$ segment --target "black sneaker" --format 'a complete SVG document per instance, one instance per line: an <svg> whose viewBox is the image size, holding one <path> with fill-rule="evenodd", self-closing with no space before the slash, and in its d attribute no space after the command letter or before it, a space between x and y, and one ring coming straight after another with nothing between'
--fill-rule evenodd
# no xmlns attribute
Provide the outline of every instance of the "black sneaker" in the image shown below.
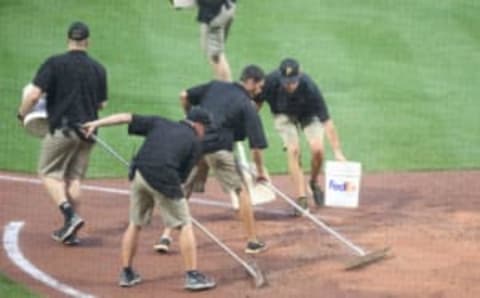
<svg viewBox="0 0 480 298"><path fill-rule="evenodd" d="M323 207L324 205L324 193L320 187L316 182L317 181L310 181L310 187L312 191L314 201L317 207Z"/></svg>
<svg viewBox="0 0 480 298"><path fill-rule="evenodd" d="M119 286L124 287L130 287L135 285L141 282L142 280L140 275L134 271L130 269L131 270L125 270L125 269L120 273Z"/></svg>
<svg viewBox="0 0 480 298"><path fill-rule="evenodd" d="M190 291L197 291L210 289L216 286L216 284L214 280L207 277L205 275L198 271L190 271L186 273L185 280L185 284L184 288Z"/></svg>
<svg viewBox="0 0 480 298"><path fill-rule="evenodd" d="M297 205L301 207L301 208L307 212L309 211L307 198L305 197L301 197L297 199ZM294 216L302 216L303 214L303 213L295 208L294 209Z"/></svg>
<svg viewBox="0 0 480 298"><path fill-rule="evenodd" d="M84 220L78 216L79 215L74 214L71 219L66 222L62 228L58 230L53 232L52 237L55 240L61 242L65 242L65 240L77 232L84 224Z"/></svg>
<svg viewBox="0 0 480 298"><path fill-rule="evenodd" d="M257 240L255 241L249 241L245 249L245 253L252 254L256 254L261 252L265 250L266 249L266 245L264 242Z"/></svg>
<svg viewBox="0 0 480 298"><path fill-rule="evenodd" d="M170 245L171 245L172 241L173 240L169 237L166 237L162 236L159 241L158 243L157 243L153 246L154 250L160 253L168 253Z"/></svg>

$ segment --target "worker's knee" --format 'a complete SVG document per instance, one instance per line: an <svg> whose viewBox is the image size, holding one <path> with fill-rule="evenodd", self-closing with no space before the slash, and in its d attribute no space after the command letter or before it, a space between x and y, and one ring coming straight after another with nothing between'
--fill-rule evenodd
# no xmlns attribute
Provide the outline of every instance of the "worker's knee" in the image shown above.
<svg viewBox="0 0 480 298"><path fill-rule="evenodd" d="M324 150L323 147L323 142L319 140L313 140L315 141L310 141L309 144L310 150L312 155L323 155Z"/></svg>
<svg viewBox="0 0 480 298"><path fill-rule="evenodd" d="M289 156L290 157L295 158L299 158L300 156L300 150L299 146L295 145L289 145L285 148L287 149L287 153Z"/></svg>
<svg viewBox="0 0 480 298"><path fill-rule="evenodd" d="M322 147L320 146L318 147L311 147L311 153L314 155L323 155L324 151Z"/></svg>

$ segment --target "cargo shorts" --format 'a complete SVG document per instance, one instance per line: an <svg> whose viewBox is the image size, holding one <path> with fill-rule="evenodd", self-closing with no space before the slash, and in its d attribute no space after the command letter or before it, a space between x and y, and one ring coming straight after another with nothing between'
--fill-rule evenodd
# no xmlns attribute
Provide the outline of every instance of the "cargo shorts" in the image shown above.
<svg viewBox="0 0 480 298"><path fill-rule="evenodd" d="M228 36L228 32L233 20L235 14L236 6L232 1L229 1L228 6L225 3L222 7L220 12L215 18L211 20L209 24L203 23L200 24L200 40L201 46L203 50L207 55L209 57L217 56L224 52L225 44L226 40Z"/></svg>
<svg viewBox="0 0 480 298"><path fill-rule="evenodd" d="M221 185L223 190L228 193L242 188L243 182L242 175L238 165L236 162L233 152L226 150L220 150L203 156L208 167L202 167L196 166L190 174L185 185L185 189L187 193L193 188L193 191L203 190L208 176L208 171L210 167L213 171L214 175Z"/></svg>
<svg viewBox="0 0 480 298"><path fill-rule="evenodd" d="M315 116L311 118L307 121L303 122L299 120L294 117L283 114L277 114L274 118L274 125L276 130L280 136L282 140L285 148L289 145L299 145L299 138L300 130L304 130L303 131L306 137L309 142L315 140L323 143L324 131L324 127L319 118Z"/></svg>
<svg viewBox="0 0 480 298"><path fill-rule="evenodd" d="M139 170L136 170L131 185L131 191L129 215L130 221L131 222L138 226L144 226L150 223L155 203L159 207L160 215L162 219L164 226L171 228L177 228L191 223L189 208L185 198L177 199L168 198L163 194L152 188L144 179Z"/></svg>
<svg viewBox="0 0 480 298"><path fill-rule="evenodd" d="M57 129L52 133L47 133L42 141L41 150L38 166L38 172L40 176L49 177L62 180L72 180L83 179L87 170L89 158L93 145L94 144L83 140L72 130L63 130Z"/></svg>

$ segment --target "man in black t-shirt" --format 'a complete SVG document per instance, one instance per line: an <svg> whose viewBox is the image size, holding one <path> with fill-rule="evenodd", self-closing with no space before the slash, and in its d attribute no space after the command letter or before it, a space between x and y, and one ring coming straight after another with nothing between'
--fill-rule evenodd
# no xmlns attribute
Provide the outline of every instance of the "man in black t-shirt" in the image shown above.
<svg viewBox="0 0 480 298"><path fill-rule="evenodd" d="M124 234L122 244L122 261L123 269L121 273L119 285L123 287L129 287L141 282L140 275L132 269L133 258L135 253L141 228L150 222L154 206L158 204L163 222L166 227L180 229L180 242L181 252L184 258L186 272L185 279L185 289L190 290L201 290L215 287L215 282L196 270L197 266L197 259L195 242L188 205L181 187L184 182L201 155L201 147L200 140L204 137L205 127L211 123L210 115L204 109L196 108L189 112L186 119L178 123L154 116L148 117L125 113L112 115L108 117L84 124L87 138L99 127L118 124L129 124L128 133L145 137L145 141L131 163L130 179L131 177L130 222Z"/></svg>
<svg viewBox="0 0 480 298"><path fill-rule="evenodd" d="M333 121L330 117L323 97L318 87L307 74L301 72L299 63L295 59L287 58L282 61L278 70L271 73L267 76L262 94L255 99L259 110L266 100L274 117L275 128L281 137L287 152L289 169L297 194L297 203L305 209L309 209L306 197L306 186L300 160L299 130L303 130L308 142L311 153L311 169L309 185L313 193L314 200L317 206L323 206L323 192L318 184L317 179L322 166L324 155L323 137L324 131L332 147L335 158L340 161L344 161L345 159ZM297 211L295 215L301 215Z"/></svg>
<svg viewBox="0 0 480 298"><path fill-rule="evenodd" d="M84 177L87 167L92 144L83 137L76 128L76 124L97 119L97 111L106 105L107 95L107 81L105 68L87 54L90 33L87 25L81 22L75 22L68 28L68 51L64 54L52 56L45 61L39 69L33 81L33 87L26 95L19 109L18 117L21 121L25 115L30 112L43 93L47 93L46 97L49 127L49 133L43 138L38 169L42 181L48 192L63 214L65 219L63 227L53 232L52 237L56 240L65 244L77 244L76 232L83 226L84 222L74 211L74 202L80 197L80 181Z"/></svg>
<svg viewBox="0 0 480 298"><path fill-rule="evenodd" d="M254 104L251 100L255 95L259 94L264 83L264 74L262 69L254 65L250 65L244 69L239 83L231 83L219 81L212 81L206 84L196 86L181 92L182 107L187 111L193 107L199 106L211 113L213 120L213 129L208 130L202 144L204 156L207 164L214 172L216 178L227 193L234 192L239 197L240 213L248 238L245 252L251 254L259 253L265 249L265 244L257 239L255 224L250 195L247 189L239 167L233 155L234 142L248 139L258 174L257 179L265 179L262 151L267 147L267 141L263 129L262 122L255 109ZM153 247L160 252L167 252L171 241L169 236L170 231L166 228L159 243ZM186 185L187 193L199 176L206 177L206 173L201 173L195 168Z"/></svg>

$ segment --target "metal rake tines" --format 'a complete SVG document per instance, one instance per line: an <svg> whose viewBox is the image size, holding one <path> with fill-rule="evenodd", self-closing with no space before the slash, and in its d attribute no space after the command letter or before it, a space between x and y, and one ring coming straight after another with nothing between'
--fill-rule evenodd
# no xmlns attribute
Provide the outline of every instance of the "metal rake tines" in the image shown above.
<svg viewBox="0 0 480 298"><path fill-rule="evenodd" d="M345 264L345 270L354 270L362 268L372 263L374 263L382 260L388 257L389 255L390 247L385 247L385 248L371 252L355 257L351 260Z"/></svg>

